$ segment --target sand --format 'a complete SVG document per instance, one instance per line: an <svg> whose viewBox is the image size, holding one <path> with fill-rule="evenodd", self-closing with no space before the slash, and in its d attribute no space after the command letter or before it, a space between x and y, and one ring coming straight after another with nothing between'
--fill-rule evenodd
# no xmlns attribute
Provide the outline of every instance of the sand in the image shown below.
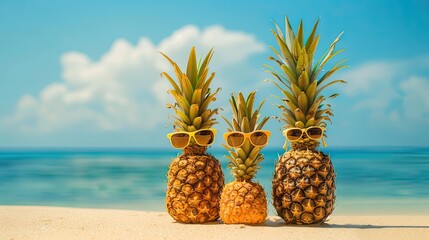
<svg viewBox="0 0 429 240"><path fill-rule="evenodd" d="M50 207L13 206L0 206L0 240L75 239L149 239L153 240L158 239L235 239L267 239L271 240L280 239L346 239L350 240L357 239L408 239L413 240L422 239L429 240L429 215L408 216L404 215L392 216L340 216L332 215L327 223L315 226L293 226L287 225L278 217L270 216L266 223L258 226L241 225L226 225L219 222L204 224L183 224L175 222L167 213L161 212L130 211L124 210L86 209Z"/></svg>

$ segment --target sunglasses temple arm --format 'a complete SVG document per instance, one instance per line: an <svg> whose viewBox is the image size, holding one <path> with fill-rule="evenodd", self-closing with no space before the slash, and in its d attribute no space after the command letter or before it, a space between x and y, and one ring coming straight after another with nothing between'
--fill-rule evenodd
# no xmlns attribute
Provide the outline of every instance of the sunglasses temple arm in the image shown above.
<svg viewBox="0 0 429 240"><path fill-rule="evenodd" d="M325 141L324 137L322 137L322 142L324 147L327 147L327 145Z"/></svg>
<svg viewBox="0 0 429 240"><path fill-rule="evenodd" d="M285 142L283 146L283 149L287 150L287 146L288 140L286 136L285 138Z"/></svg>

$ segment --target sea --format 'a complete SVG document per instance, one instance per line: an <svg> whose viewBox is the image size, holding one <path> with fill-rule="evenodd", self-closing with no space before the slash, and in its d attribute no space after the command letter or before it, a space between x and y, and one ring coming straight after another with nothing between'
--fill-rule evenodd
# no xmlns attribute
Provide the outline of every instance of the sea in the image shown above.
<svg viewBox="0 0 429 240"><path fill-rule="evenodd" d="M95 149L0 149L0 205L60 206L64 207L126 209L149 211L165 211L166 176L170 162L181 152L171 150L121 149L93 148ZM337 199L334 213L341 215L381 215L429 214L429 148L393 147L357 147L355 148L328 148L323 151L330 155L336 171ZM283 149L268 149L263 151L265 158L255 180L264 187L267 195L270 215L276 215L271 198L272 178L276 162ZM227 167L226 150L209 149L210 153L220 160L225 174L226 182L231 182L233 179Z"/></svg>

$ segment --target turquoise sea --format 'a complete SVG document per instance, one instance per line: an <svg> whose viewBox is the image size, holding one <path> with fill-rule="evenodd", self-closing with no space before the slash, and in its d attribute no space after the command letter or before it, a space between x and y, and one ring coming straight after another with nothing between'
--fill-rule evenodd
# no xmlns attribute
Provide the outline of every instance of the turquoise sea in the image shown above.
<svg viewBox="0 0 429 240"><path fill-rule="evenodd" d="M156 211L164 211L164 201L166 186L166 175L169 163L179 152L168 150L153 151L134 149L16 149L1 149L0 154L0 205L41 205L74 207L130 209ZM429 214L429 148L375 148L370 148L328 148L325 152L330 153L337 175L337 195L336 214ZM269 205L271 205L271 179L277 155L282 153L281 149L264 150L265 158L256 179L263 185L269 198ZM226 167L225 150L208 150L221 161L228 183L232 179ZM271 206L269 215L275 214Z"/></svg>

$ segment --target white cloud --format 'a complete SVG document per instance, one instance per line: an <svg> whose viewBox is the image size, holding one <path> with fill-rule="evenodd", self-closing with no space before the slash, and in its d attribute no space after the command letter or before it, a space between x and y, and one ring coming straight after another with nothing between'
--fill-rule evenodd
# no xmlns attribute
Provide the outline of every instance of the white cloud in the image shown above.
<svg viewBox="0 0 429 240"><path fill-rule="evenodd" d="M404 92L403 103L404 113L408 118L415 119L421 119L424 114L429 114L429 79L415 76L411 76L410 78L400 84L400 89Z"/></svg>
<svg viewBox="0 0 429 240"><path fill-rule="evenodd" d="M47 85L37 96L24 95L18 102L15 113L3 119L7 126L15 126L22 130L48 132L75 126L85 128L107 130L142 128L147 129L166 121L165 103L170 99L166 92L169 86L166 80L160 77L161 71L170 71L170 67L159 51L166 53L184 67L191 47L196 46L199 54L205 54L210 48L215 47L215 54L213 60L214 66L212 70L221 67L232 69L252 55L264 51L264 45L249 33L228 30L220 26L213 26L202 29L192 25L188 25L176 31L156 45L149 39L143 36L135 46L124 39L116 40L108 51L97 60L93 60L83 52L65 52L61 57L62 70L61 81ZM228 80L236 77L231 75L217 81L221 85L229 85Z"/></svg>
<svg viewBox="0 0 429 240"><path fill-rule="evenodd" d="M399 97L398 93L392 88L388 87L387 88L381 89L373 96L359 101L354 105L353 109L356 110L369 110L374 118L378 119L382 119L384 118L386 113L386 109L391 105L393 100L398 98Z"/></svg>
<svg viewBox="0 0 429 240"><path fill-rule="evenodd" d="M178 59L179 65L185 65L189 54L188 50L194 45L198 46L201 50L200 53L209 51L211 48L215 48L215 56L213 61L218 66L226 66L232 64L236 64L244 60L253 54L262 52L265 48L263 44L256 39L256 37L247 33L236 31L229 31L218 25L211 26L202 31L195 26L188 26L176 31L169 37L160 42L159 48L162 52L166 52ZM166 63L162 60L161 66Z"/></svg>
<svg viewBox="0 0 429 240"><path fill-rule="evenodd" d="M344 88L344 93L351 95L355 95L361 92L366 92L378 86L385 84L391 80L395 75L401 66L401 64L396 62L373 61L362 64L357 67L351 69L340 75L341 79L345 79L348 83Z"/></svg>
<svg viewBox="0 0 429 240"><path fill-rule="evenodd" d="M359 111L368 111L371 116L377 120L385 124L389 122L398 127L404 128L401 123L407 122L411 125L421 120L425 114L429 115L429 78L421 76L417 74L427 74L426 70L429 65L429 57L418 57L420 58L407 59L399 61L375 61L364 63L347 71L347 72L338 75L341 79L345 79L349 83L345 86L344 91L352 101L354 101L353 109Z"/></svg>

